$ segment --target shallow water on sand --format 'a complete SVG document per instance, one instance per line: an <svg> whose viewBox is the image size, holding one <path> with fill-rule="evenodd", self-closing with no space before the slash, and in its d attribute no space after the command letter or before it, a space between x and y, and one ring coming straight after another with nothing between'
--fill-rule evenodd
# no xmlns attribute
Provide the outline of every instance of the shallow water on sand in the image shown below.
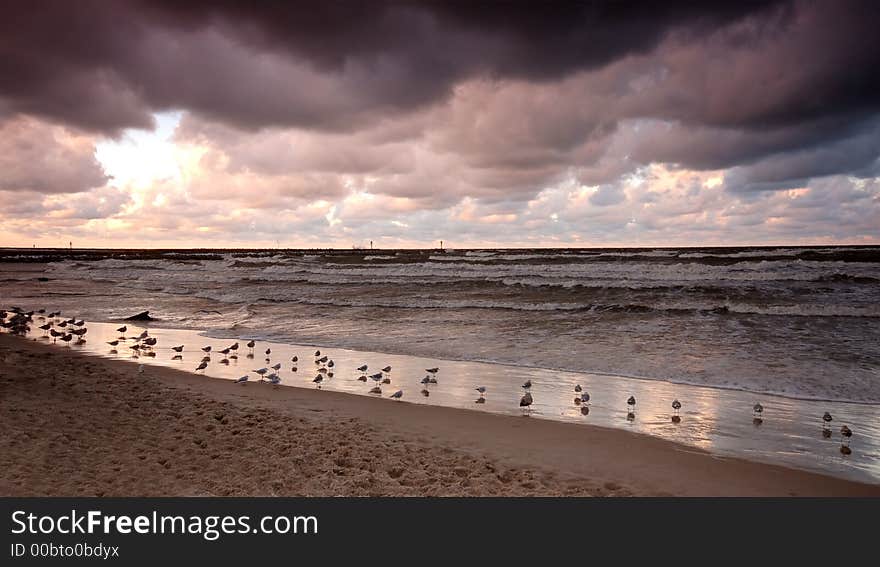
<svg viewBox="0 0 880 567"><path fill-rule="evenodd" d="M363 374L355 369L366 363L370 375L390 364L389 384L381 385L383 399L402 389L404 403L428 404L617 428L654 436L706 450L720 456L733 456L820 472L865 482L880 483L880 405L803 400L739 391L591 373L569 372L475 362L455 361L336 348L317 348L334 361L333 377L324 376L320 389L370 396L373 380L358 381ZM210 361L203 373L208 377L232 380L248 373L251 382L243 386L230 383L230 387L272 388L251 371L281 362L282 386L316 388L315 347L259 340L252 354L245 345L248 336L236 339L208 337L196 331L127 325L126 337L138 336L145 327L159 341L152 353L136 356L129 347L134 341L122 341L115 349L106 343L119 338L118 323L87 323L86 343L67 347L88 354L111 358L134 359L145 365L159 365L193 372L205 354L199 349L211 345ZM841 455L840 426L846 424L854 431L850 456ZM526 414L519 406L524 381L531 380L534 403ZM579 385L592 396L588 404L575 404L575 386ZM426 368L439 367L436 384L422 385ZM227 358L217 352L238 340L238 358ZM827 411L833 415L830 437L823 436L822 414ZM752 406L759 401L764 407L762 424L754 424ZM673 422L672 400L681 400L680 422ZM478 403L477 385L486 387L485 403ZM30 337L51 343L36 326ZM180 357L170 348L177 345L186 345ZM631 395L637 402L632 412L626 401ZM585 435L596 434L594 430L583 429ZM290 362L293 356L300 358L296 364Z"/></svg>

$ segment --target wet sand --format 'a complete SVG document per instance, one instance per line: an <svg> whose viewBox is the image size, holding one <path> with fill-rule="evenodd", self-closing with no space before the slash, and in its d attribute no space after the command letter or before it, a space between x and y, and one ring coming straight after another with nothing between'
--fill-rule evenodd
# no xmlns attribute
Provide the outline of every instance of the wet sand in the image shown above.
<svg viewBox="0 0 880 567"><path fill-rule="evenodd" d="M137 363L91 356L3 334L0 343L0 490L3 496L47 495L158 496L246 495L311 496L497 496L564 495L579 496L648 495L773 496L798 495L880 496L880 487L781 467L718 456L663 440L613 429L423 405L332 392L252 384L242 386L173 369L149 366L140 374Z"/></svg>

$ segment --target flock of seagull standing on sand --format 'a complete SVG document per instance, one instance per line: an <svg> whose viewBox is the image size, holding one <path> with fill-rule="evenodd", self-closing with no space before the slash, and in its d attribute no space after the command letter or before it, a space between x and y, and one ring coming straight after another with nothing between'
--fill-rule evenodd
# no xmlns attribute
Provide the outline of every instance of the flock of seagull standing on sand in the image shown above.
<svg viewBox="0 0 880 567"><path fill-rule="evenodd" d="M87 330L85 319L63 318L60 311L46 313L45 309L25 311L19 307L13 307L7 310L0 310L0 327L15 335L26 336L35 322L43 322L37 328L55 344L59 339L65 344L84 344ZM136 336L125 336L129 326L123 325L115 330L121 335L107 344L112 347L111 354L118 354L117 347L125 344L134 357L146 356L155 357L156 337L152 337L146 329ZM271 364L271 347L264 350L266 366L256 369L234 380L234 384L245 385L250 381L251 373L257 375L259 383L268 383L277 387L282 381L280 374L282 363ZM391 385L391 366L385 366L377 372L368 375L369 368L366 363L355 369L359 375L357 380L363 382L372 381L375 385L369 390L370 394L382 395L381 385ZM211 353L215 352L224 356L218 363L226 365L237 358L241 343L237 341L224 348L215 351L211 345L200 348L204 355L194 372L203 372L212 360ZM317 374L312 381L319 389L325 381L334 377L335 362L317 349L313 355ZM578 384L574 388L575 395L574 404L581 407L581 412L585 415L589 414L590 394ZM521 386L524 391L518 405L528 416L534 400L531 390L532 382L528 380ZM429 385L436 385L439 367L425 369L426 375L420 382L422 386L421 394L426 397L430 396ZM853 432L846 424L840 428L841 441L840 452L845 455L851 454L850 442ZM822 434L825 439L832 436L831 423L834 417L826 411L822 417ZM753 422L756 427L762 425L764 408L759 402L753 405ZM676 398L671 405L673 412L670 419L674 423L681 423L681 402ZM630 396L627 400L627 421L635 420L636 397ZM475 403L484 405L488 389L482 385L475 388L479 395ZM174 354L172 360L182 360L185 344L170 347ZM257 341L250 340L244 345L248 348L247 359L253 359ZM387 397L399 401L404 397L404 391L400 388ZM293 355L291 371L297 373L299 358ZM139 365L139 372L143 374L143 365Z"/></svg>

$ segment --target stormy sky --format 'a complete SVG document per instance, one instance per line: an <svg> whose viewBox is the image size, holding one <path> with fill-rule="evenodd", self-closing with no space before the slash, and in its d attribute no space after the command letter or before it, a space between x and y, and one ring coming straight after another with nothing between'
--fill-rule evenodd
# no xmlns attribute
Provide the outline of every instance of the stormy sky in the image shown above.
<svg viewBox="0 0 880 567"><path fill-rule="evenodd" d="M0 245L16 246L260 246L430 246L442 239L450 246L610 246L878 243L880 232L880 2L854 0L714 3L535 2L208 2L61 0L3 3L0 22Z"/></svg>

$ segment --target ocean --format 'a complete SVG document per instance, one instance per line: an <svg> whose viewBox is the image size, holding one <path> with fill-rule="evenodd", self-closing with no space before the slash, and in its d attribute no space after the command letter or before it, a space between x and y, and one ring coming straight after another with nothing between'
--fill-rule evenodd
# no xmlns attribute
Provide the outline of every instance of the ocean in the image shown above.
<svg viewBox="0 0 880 567"><path fill-rule="evenodd" d="M493 362L528 367L624 376L780 395L808 399L880 404L880 248L872 247L787 248L585 249L339 251L58 251L4 250L4 295L21 303L49 303L93 320L114 320L146 309L165 326L203 330L215 336L251 336L263 339L455 360Z"/></svg>

